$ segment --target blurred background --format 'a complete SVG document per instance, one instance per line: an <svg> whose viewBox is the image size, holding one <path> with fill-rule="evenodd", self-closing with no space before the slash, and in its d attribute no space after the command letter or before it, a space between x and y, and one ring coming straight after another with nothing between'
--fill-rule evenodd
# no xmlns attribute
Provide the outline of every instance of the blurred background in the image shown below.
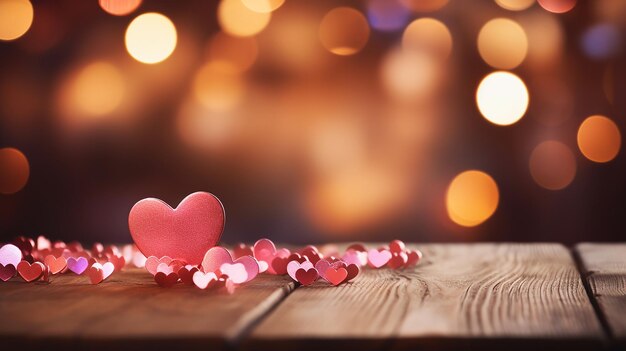
<svg viewBox="0 0 626 351"><path fill-rule="evenodd" d="M113 0L57 1L0 0L0 231L3 241L22 235L91 242L130 242L127 217L132 204L145 197L159 197L174 206L190 192L202 190L216 194L226 207L225 242L254 241L263 235L277 242L306 243L402 239L416 242L439 241L623 241L626 230L626 161L621 149L626 113L626 62L625 57L626 1L620 0L362 0L223 0L219 1Z"/></svg>

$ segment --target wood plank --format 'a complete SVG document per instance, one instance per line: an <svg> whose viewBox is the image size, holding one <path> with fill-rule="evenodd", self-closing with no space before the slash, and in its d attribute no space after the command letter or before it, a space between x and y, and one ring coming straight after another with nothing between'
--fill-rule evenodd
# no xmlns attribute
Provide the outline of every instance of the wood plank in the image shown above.
<svg viewBox="0 0 626 351"><path fill-rule="evenodd" d="M367 349L507 349L533 350L563 348L589 350L603 346L605 338L569 251L560 244L448 244L444 245L419 245L426 258L418 267L402 271L382 270L365 270L355 282L334 288L319 281L310 287L296 289L254 329L245 346L250 349L284 349L291 348L319 350L327 346Z"/></svg>
<svg viewBox="0 0 626 351"><path fill-rule="evenodd" d="M53 345L80 348L97 349L136 349L137 345L161 348L173 346L185 348L206 348L210 345L211 350L229 348L247 329L290 292L294 286L288 278L264 275L241 287L232 295L215 291L206 291L180 284L170 288L157 287L151 275L142 269L133 269L119 273L115 273L106 281L98 285L90 285L87 277L68 274L53 276L51 284L39 283L28 284L16 279L0 284L0 345L12 344L21 349L25 346L41 348Z"/></svg>
<svg viewBox="0 0 626 351"><path fill-rule="evenodd" d="M595 244L583 243L576 246L576 250L579 256L587 282L610 334L617 343L626 349L626 243Z"/></svg>

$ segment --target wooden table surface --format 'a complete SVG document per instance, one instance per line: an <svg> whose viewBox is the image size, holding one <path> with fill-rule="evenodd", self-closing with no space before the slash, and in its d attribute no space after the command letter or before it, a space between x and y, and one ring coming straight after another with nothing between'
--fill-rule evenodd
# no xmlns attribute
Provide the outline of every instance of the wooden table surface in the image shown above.
<svg viewBox="0 0 626 351"><path fill-rule="evenodd" d="M241 287L232 295L179 284L172 288L158 288L150 274L141 269L128 269L97 285L88 284L86 277L67 274L53 277L52 283L25 283L16 279L0 284L0 345L23 348L122 349L152 348L276 350L287 349L312 350L333 349L388 350L560 350L626 349L626 244L581 244L571 249L559 244L414 244L409 246L423 251L426 258L416 267L404 270L365 269L355 281L334 288L320 281L309 287L299 287L286 276L263 275Z"/></svg>

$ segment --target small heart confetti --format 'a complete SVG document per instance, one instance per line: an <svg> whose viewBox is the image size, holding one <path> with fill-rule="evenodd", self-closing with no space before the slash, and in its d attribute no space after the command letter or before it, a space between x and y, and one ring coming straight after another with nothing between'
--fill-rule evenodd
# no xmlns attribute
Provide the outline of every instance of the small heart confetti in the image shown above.
<svg viewBox="0 0 626 351"><path fill-rule="evenodd" d="M333 285L337 286L345 281L348 275L348 273L346 269L342 267L341 267L337 269L333 267L329 267L325 272L325 279L331 283Z"/></svg>
<svg viewBox="0 0 626 351"><path fill-rule="evenodd" d="M40 278L43 274L45 269L46 269L44 264L40 262L35 262L31 265L28 261L21 260L17 266L17 271L22 278L27 282L31 282L36 280Z"/></svg>
<svg viewBox="0 0 626 351"><path fill-rule="evenodd" d="M17 272L16 268L12 264L8 264L6 265L0 264L0 280L1 280L5 282L9 280L15 276Z"/></svg>
<svg viewBox="0 0 626 351"><path fill-rule="evenodd" d="M0 248L0 264L5 265L12 264L15 268L19 264L23 257L22 252L18 247L12 244L6 244Z"/></svg>
<svg viewBox="0 0 626 351"><path fill-rule="evenodd" d="M296 279L294 279L303 285L306 286L310 285L317 280L319 276L318 271L314 268L312 267L307 269L303 268L299 268L295 273Z"/></svg>
<svg viewBox="0 0 626 351"><path fill-rule="evenodd" d="M103 266L99 263L94 263L92 266L87 269L86 273L90 280L91 284L98 284L103 281L105 277L104 278Z"/></svg>
<svg viewBox="0 0 626 351"><path fill-rule="evenodd" d="M214 285L218 282L218 278L216 274L212 272L205 273L200 271L196 271L193 275L193 279L192 277L193 282L198 288L202 289L206 289L213 286Z"/></svg>
<svg viewBox="0 0 626 351"><path fill-rule="evenodd" d="M49 269L51 274L57 274L63 271L67 266L67 260L63 257L55 257L54 255L50 254L45 257L44 261L45 265L47 265Z"/></svg>
<svg viewBox="0 0 626 351"><path fill-rule="evenodd" d="M374 249L368 250L368 263L374 268L380 268L386 265L392 257L391 252L385 249L380 250Z"/></svg>
<svg viewBox="0 0 626 351"><path fill-rule="evenodd" d="M158 272L154 275L154 279L156 283L160 286L165 287L170 287L174 285L178 282L178 277L177 273L172 272L168 274L166 274L162 272Z"/></svg>
<svg viewBox="0 0 626 351"><path fill-rule="evenodd" d="M68 269L78 275L81 275L88 268L89 264L88 260L84 257L80 257L77 259L73 257L71 257L67 259L67 265Z"/></svg>

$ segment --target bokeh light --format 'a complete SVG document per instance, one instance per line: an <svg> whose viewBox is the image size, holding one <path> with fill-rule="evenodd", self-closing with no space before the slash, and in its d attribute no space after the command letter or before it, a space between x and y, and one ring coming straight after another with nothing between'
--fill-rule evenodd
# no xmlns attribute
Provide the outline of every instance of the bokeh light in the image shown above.
<svg viewBox="0 0 626 351"><path fill-rule="evenodd" d="M590 160L595 162L602 163L608 162L614 159L620 151L621 143L621 133L615 122L605 116L597 115L589 117L583 121L578 130L577 139L578 146L583 155Z"/></svg>
<svg viewBox="0 0 626 351"><path fill-rule="evenodd" d="M235 135L240 128L239 121L232 113L209 111L200 104L191 100L185 102L181 107L175 120L177 132L179 136L186 145L203 152L213 153L223 151L229 146Z"/></svg>
<svg viewBox="0 0 626 351"><path fill-rule="evenodd" d="M135 18L129 25L126 31L125 42L127 50L131 56L142 63L153 64L161 62L169 57L173 52L177 43L177 33L174 25L168 17L158 13L145 13Z"/></svg>
<svg viewBox="0 0 626 351"><path fill-rule="evenodd" d="M29 163L25 155L20 151L14 148L0 148L0 193L5 194L12 194L21 190L26 184L28 180L30 171Z"/></svg>
<svg viewBox="0 0 626 351"><path fill-rule="evenodd" d="M384 87L391 96L398 100L405 101L411 101L422 100L428 97L433 93L440 82L441 74L441 66L437 64L432 55L419 51L407 51L395 49L389 52L383 60L381 67L381 79Z"/></svg>
<svg viewBox="0 0 626 351"><path fill-rule="evenodd" d="M515 11L521 11L526 9L533 5L535 2L535 0L495 0L496 3L501 7L508 10Z"/></svg>
<svg viewBox="0 0 626 351"><path fill-rule="evenodd" d="M249 8L240 0L222 0L218 7L218 21L223 31L235 36L252 36L257 34L267 27L271 18L271 12L260 12L254 11Z"/></svg>
<svg viewBox="0 0 626 351"><path fill-rule="evenodd" d="M250 68L256 60L258 55L258 46L256 38L252 37L235 37L222 32L219 32L211 38L208 48L208 56L211 61L222 61L229 64L240 73Z"/></svg>
<svg viewBox="0 0 626 351"><path fill-rule="evenodd" d="M27 0L0 0L0 40L6 40L4 41L14 40L25 34L32 25L34 13L32 4Z"/></svg>
<svg viewBox="0 0 626 351"><path fill-rule="evenodd" d="M124 97L126 89L126 85L122 74L116 67L111 64L106 62L98 61L85 66L78 74L70 86L70 103L74 106L77 113L83 116L96 117L104 116L113 112L121 103Z"/></svg>
<svg viewBox="0 0 626 351"><path fill-rule="evenodd" d="M420 18L410 23L406 28L403 34L402 41L402 48L405 50L421 50L432 54L441 59L447 58L451 54L453 44L450 32L445 24L433 18Z"/></svg>
<svg viewBox="0 0 626 351"><path fill-rule="evenodd" d="M199 102L208 109L215 111L225 111L230 109L236 105L240 100L244 89L243 83L233 66L224 61L210 62L201 67L194 78L193 87L193 91L194 95Z"/></svg>
<svg viewBox="0 0 626 351"><path fill-rule="evenodd" d="M492 216L498 207L499 199L499 192L498 187L493 178L484 172L477 170L468 170L457 175L452 181L447 189L446 198L446 206L448 215L452 221L462 226L469 227L476 226L482 223Z"/></svg>
<svg viewBox="0 0 626 351"><path fill-rule="evenodd" d="M395 31L404 27L409 19L410 11L398 1L392 0L369 0L367 4L367 16L372 27L375 29L382 31Z"/></svg>
<svg viewBox="0 0 626 351"><path fill-rule="evenodd" d="M597 59L604 59L612 57L619 51L622 40L619 29L613 25L609 24L598 24L587 29L584 33L581 39L581 45L584 51L589 57Z"/></svg>
<svg viewBox="0 0 626 351"><path fill-rule="evenodd" d="M558 141L548 140L537 145L531 154L529 161L529 166L530 174L537 184L544 188L551 190L559 190L565 188L574 180L576 173L576 160L573 153L568 146Z"/></svg>
<svg viewBox="0 0 626 351"><path fill-rule="evenodd" d="M484 61L492 67L502 69L511 69L520 65L526 56L528 49L528 41L524 29L516 22L512 20L504 18L497 18L489 21L480 30L477 43L479 52Z"/></svg>
<svg viewBox="0 0 626 351"><path fill-rule="evenodd" d="M433 12L439 10L448 4L449 0L399 0L403 5L415 12Z"/></svg>
<svg viewBox="0 0 626 351"><path fill-rule="evenodd" d="M369 38L370 30L366 18L358 11L349 7L340 7L331 10L325 15L320 24L319 31L320 40L324 47L331 52L337 55L343 56L356 54L365 46Z"/></svg>
<svg viewBox="0 0 626 351"><path fill-rule="evenodd" d="M540 6L546 10L553 13L565 13L571 10L576 6L577 0L537 0Z"/></svg>
<svg viewBox="0 0 626 351"><path fill-rule="evenodd" d="M499 71L487 75L479 84L476 94L476 101L480 112L488 121L497 125L510 125L515 123L523 117L528 107L529 101L529 95L526 86L522 80L512 73Z"/></svg>
<svg viewBox="0 0 626 351"><path fill-rule="evenodd" d="M280 7L284 4L285 0L241 0L244 5L251 10L256 12L263 13L268 13L274 11Z"/></svg>
<svg viewBox="0 0 626 351"><path fill-rule="evenodd" d="M106 12L113 15L120 16L124 16L129 14L136 10L141 4L143 0L99 0L99 4L102 9Z"/></svg>
<svg viewBox="0 0 626 351"><path fill-rule="evenodd" d="M520 23L523 27L528 39L528 54L525 61L534 68L553 68L558 66L561 61L563 53L565 35L563 27L558 17L544 11L534 11L528 14L525 14L519 17Z"/></svg>

